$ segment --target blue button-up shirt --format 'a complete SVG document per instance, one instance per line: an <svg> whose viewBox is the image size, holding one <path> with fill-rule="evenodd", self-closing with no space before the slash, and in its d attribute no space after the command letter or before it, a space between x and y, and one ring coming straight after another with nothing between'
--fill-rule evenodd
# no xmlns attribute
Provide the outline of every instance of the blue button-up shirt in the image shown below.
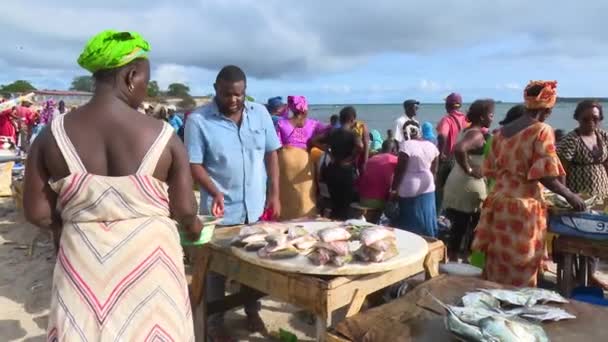
<svg viewBox="0 0 608 342"><path fill-rule="evenodd" d="M267 176L265 164L265 153L279 149L281 145L279 141L270 115L264 106L256 103L246 101L240 128L237 124L220 113L214 100L211 103L194 111L186 120L185 133L185 142L189 155L190 163L203 165L216 186L224 195L225 212L222 224L226 225L241 224L248 220L252 222L257 221L263 212L266 198L267 182ZM201 186L200 213L206 215L210 214L212 198Z"/></svg>

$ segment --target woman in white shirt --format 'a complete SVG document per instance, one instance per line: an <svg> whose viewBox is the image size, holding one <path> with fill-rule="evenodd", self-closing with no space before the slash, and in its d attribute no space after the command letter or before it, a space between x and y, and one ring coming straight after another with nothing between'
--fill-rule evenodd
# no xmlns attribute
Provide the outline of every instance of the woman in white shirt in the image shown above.
<svg viewBox="0 0 608 342"><path fill-rule="evenodd" d="M398 164L396 169L392 187L394 196L399 196L399 215L397 227L422 235L435 237L437 233L437 220L435 198L435 175L437 170L439 151L433 143L422 139L419 123L413 121L409 121L404 124L403 133L404 141L400 144Z"/></svg>

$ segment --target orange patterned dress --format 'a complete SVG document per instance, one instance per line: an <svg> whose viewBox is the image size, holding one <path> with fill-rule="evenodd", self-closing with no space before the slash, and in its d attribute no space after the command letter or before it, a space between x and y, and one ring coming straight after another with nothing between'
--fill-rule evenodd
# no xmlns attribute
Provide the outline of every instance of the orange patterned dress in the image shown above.
<svg viewBox="0 0 608 342"><path fill-rule="evenodd" d="M548 124L537 123L528 127L511 137L505 137L499 132L493 137L491 150L484 162L483 175L496 181L494 188L484 203L472 248L486 253L484 276L490 281L517 286L536 286L538 269L541 265L545 250L544 244L547 225L546 218L546 207L543 201L541 178L563 176L565 172L556 154L555 141L553 130Z"/></svg>

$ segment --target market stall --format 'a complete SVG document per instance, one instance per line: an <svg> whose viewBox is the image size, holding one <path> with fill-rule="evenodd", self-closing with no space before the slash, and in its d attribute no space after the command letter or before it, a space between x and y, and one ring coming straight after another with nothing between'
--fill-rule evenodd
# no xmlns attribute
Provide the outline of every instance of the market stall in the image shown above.
<svg viewBox="0 0 608 342"><path fill-rule="evenodd" d="M606 212L606 204L604 199L586 196L586 201L589 207L589 212L583 213L573 212L565 202L556 195L552 194L547 198L549 206L549 223L548 227L550 234L550 250L557 265L557 282L560 293L565 296L569 296L574 288L578 285L587 286L590 274L588 267L588 258L597 258L608 260L608 216Z"/></svg>
<svg viewBox="0 0 608 342"><path fill-rule="evenodd" d="M386 261L377 263L349 262L340 266L326 264L321 266L311 263L309 255L298 255L287 258L259 258L260 251L248 251L234 244L235 239L240 235L244 226L218 228L211 242L203 245L185 247L192 264L191 274L192 280L190 289L197 341L203 341L205 337L206 315L215 312L224 311L243 304L243 299L237 294L228 296L222 301L209 303L206 309L204 298L205 275L210 271L223 275L227 278L269 295L278 300L295 305L314 314L316 318L317 339L321 341L325 339L327 327L331 326L332 313L337 309L347 306L347 318L359 312L367 295L375 292L421 272L426 272L428 278L438 275L438 263L446 257L443 243L435 239L426 240L407 232L395 231L396 243L399 253ZM324 221L297 222L298 226L310 232L318 232L321 228L344 223Z"/></svg>
<svg viewBox="0 0 608 342"><path fill-rule="evenodd" d="M336 342L363 341L373 342L378 341L451 341L455 338L446 327L444 323L446 312L429 294L433 295L446 304L457 304L465 294L482 289L505 289L505 286L476 278L449 276L442 275L420 285L404 296L392 302L351 317L336 325L336 329L329 331L327 340ZM580 302L572 301L568 303L551 305L566 312L576 318L547 323L540 323L549 340L554 342L565 341L605 341L605 322L608 317L608 309Z"/></svg>

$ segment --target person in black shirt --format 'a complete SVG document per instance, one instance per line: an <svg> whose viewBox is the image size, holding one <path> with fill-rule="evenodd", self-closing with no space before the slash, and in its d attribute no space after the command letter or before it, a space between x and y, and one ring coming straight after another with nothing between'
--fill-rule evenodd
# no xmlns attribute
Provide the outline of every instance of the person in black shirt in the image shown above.
<svg viewBox="0 0 608 342"><path fill-rule="evenodd" d="M310 143L310 147L316 147L327 151L330 156L331 160L329 164L321 167L320 174L320 180L326 184L330 195L331 203L331 211L330 218L338 220L345 220L349 218L350 204L357 201L357 195L354 184L358 176L358 174L355 162L357 156L363 149L363 142L355 134L352 130L348 129L355 120L350 111L341 110L340 115L340 128L336 128L326 133L311 139Z"/></svg>

